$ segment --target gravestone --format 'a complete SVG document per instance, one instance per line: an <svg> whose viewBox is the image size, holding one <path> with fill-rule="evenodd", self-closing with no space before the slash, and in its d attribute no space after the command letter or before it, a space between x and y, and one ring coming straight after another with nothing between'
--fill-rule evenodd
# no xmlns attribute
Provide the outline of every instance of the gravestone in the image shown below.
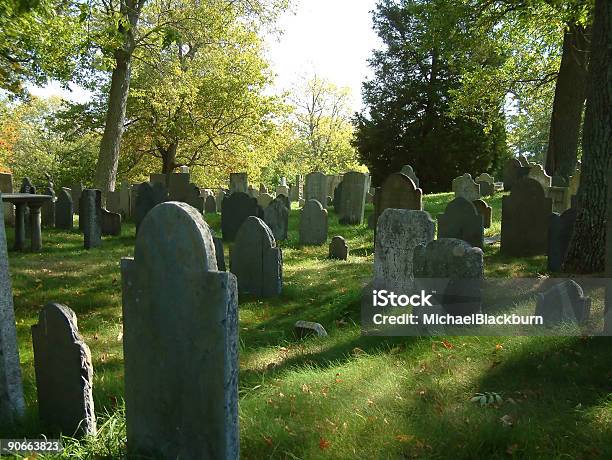
<svg viewBox="0 0 612 460"><path fill-rule="evenodd" d="M448 203L444 213L438 216L438 238L445 238L462 240L468 243L472 246L482 249L484 246L484 221L483 216L479 214L474 204L462 197L458 197Z"/></svg>
<svg viewBox="0 0 612 460"><path fill-rule="evenodd" d="M71 192L72 200L74 208L74 212L75 214L79 214L79 208L80 200L83 189L83 185L80 183L73 183L71 187Z"/></svg>
<svg viewBox="0 0 612 460"><path fill-rule="evenodd" d="M338 216L341 215L342 198L342 190L343 184L341 181L341 183L337 185L335 190L334 193L334 197L332 201L332 204L334 208L334 211Z"/></svg>
<svg viewBox="0 0 612 460"><path fill-rule="evenodd" d="M306 175L305 184L304 197L305 201L316 200L325 208L327 207L328 190L327 177L323 172L314 172Z"/></svg>
<svg viewBox="0 0 612 460"><path fill-rule="evenodd" d="M121 233L121 214L113 212L111 212L106 209L102 208L101 211L101 231L103 236L119 236Z"/></svg>
<svg viewBox="0 0 612 460"><path fill-rule="evenodd" d="M46 187L43 193L44 195L48 195L53 198L50 200L45 202L41 208L41 222L42 226L51 228L55 228L55 217L56 199L54 190L50 187Z"/></svg>
<svg viewBox="0 0 612 460"><path fill-rule="evenodd" d="M261 183L260 182L259 192L260 194L264 193L268 193L268 190L265 184Z"/></svg>
<svg viewBox="0 0 612 460"><path fill-rule="evenodd" d="M222 238L214 237L213 235L213 243L214 243L217 266L219 271L226 271L225 257L223 245Z"/></svg>
<svg viewBox="0 0 612 460"><path fill-rule="evenodd" d="M152 183L146 182L139 185L136 192L134 216L136 227L136 232L138 232L141 223L149 211L159 204L167 201L168 199L166 186L161 183Z"/></svg>
<svg viewBox="0 0 612 460"><path fill-rule="evenodd" d="M120 213L120 191L108 191L106 197L106 209L111 212L116 213Z"/></svg>
<svg viewBox="0 0 612 460"><path fill-rule="evenodd" d="M377 221L374 264L374 286L390 290L399 294L409 293L413 286L413 251L420 244L426 244L433 240L435 232L435 224L427 211L388 208L382 214Z"/></svg>
<svg viewBox="0 0 612 460"><path fill-rule="evenodd" d="M241 173L230 173L230 193L240 192L243 193L247 193L248 189L248 181L247 172Z"/></svg>
<svg viewBox="0 0 612 460"><path fill-rule="evenodd" d="M253 295L259 298L278 296L282 290L282 251L277 246L271 230L259 217L249 216L240 228L236 236L235 243L231 251L230 271L237 276L239 294Z"/></svg>
<svg viewBox="0 0 612 460"><path fill-rule="evenodd" d="M541 164L536 164L531 166L529 171L528 176L529 177L536 180L543 186L546 193L551 186L551 176L547 175Z"/></svg>
<svg viewBox="0 0 612 460"><path fill-rule="evenodd" d="M289 187L286 185L280 185L276 187L276 196L283 195L289 198L290 194Z"/></svg>
<svg viewBox="0 0 612 460"><path fill-rule="evenodd" d="M552 211L552 200L546 197L542 184L531 178L525 177L513 184L511 195L502 197L501 254L519 257L541 255L546 254L548 245L548 234L550 218Z"/></svg>
<svg viewBox="0 0 612 460"><path fill-rule="evenodd" d="M222 205L223 201L227 195L225 191L221 189L219 189L216 195L217 212L220 212L222 209Z"/></svg>
<svg viewBox="0 0 612 460"><path fill-rule="evenodd" d="M290 210L291 205L288 197L282 194L278 194L275 199L277 199L282 200L282 201L287 209Z"/></svg>
<svg viewBox="0 0 612 460"><path fill-rule="evenodd" d="M121 213L124 220L130 219L132 217L131 208L132 208L131 203L132 199L131 192L131 185L127 182L122 182L119 194L119 212Z"/></svg>
<svg viewBox="0 0 612 460"><path fill-rule="evenodd" d="M329 247L329 252L328 259L348 260L349 249L345 239L341 236L334 236L331 241Z"/></svg>
<svg viewBox="0 0 612 460"><path fill-rule="evenodd" d="M55 209L55 220L56 228L67 230L73 230L73 204L71 195L66 189L62 188L59 193L58 196Z"/></svg>
<svg viewBox="0 0 612 460"><path fill-rule="evenodd" d="M490 196L494 195L495 191L495 182L493 176L487 173L483 173L478 176L475 180L480 186L480 190L481 196Z"/></svg>
<svg viewBox="0 0 612 460"><path fill-rule="evenodd" d="M420 186L420 182L414 170L411 165L404 165L401 170L400 172L412 179L416 187L419 188Z"/></svg>
<svg viewBox="0 0 612 460"><path fill-rule="evenodd" d="M323 244L327 241L328 227L328 212L317 200L311 199L306 202L300 212L299 233L299 242L303 245L318 245Z"/></svg>
<svg viewBox="0 0 612 460"><path fill-rule="evenodd" d="M548 196L552 199L553 205L553 211L558 213L562 213L571 207L571 198L570 194L569 187L557 186L552 186L548 188Z"/></svg>
<svg viewBox="0 0 612 460"><path fill-rule="evenodd" d="M295 323L294 327L294 331L297 338L300 339L311 336L325 337L328 335L324 327L320 323L305 321L300 320Z"/></svg>
<svg viewBox="0 0 612 460"><path fill-rule="evenodd" d="M515 183L520 179L528 175L530 170L529 166L523 166L519 160L515 158L508 159L504 165L502 174L503 180L504 191L510 191Z"/></svg>
<svg viewBox="0 0 612 460"><path fill-rule="evenodd" d="M82 224L82 230L84 237L84 249L90 249L101 245L102 227L102 218L101 195L101 191L97 189L86 189L82 191L81 197L80 208L81 213L79 219Z"/></svg>
<svg viewBox="0 0 612 460"><path fill-rule="evenodd" d="M12 174L8 173L0 173L0 193L13 193L13 179ZM4 220L6 224L11 226L15 225L15 219L14 206L10 203L4 203Z"/></svg>
<svg viewBox="0 0 612 460"><path fill-rule="evenodd" d="M206 198L205 205L205 213L216 213L217 211L217 204L216 199L214 195L210 195Z"/></svg>
<svg viewBox="0 0 612 460"><path fill-rule="evenodd" d="M167 190L168 186L168 174L162 173L157 173L153 174L150 174L149 178L149 182L153 184L159 183L160 184L164 185Z"/></svg>
<svg viewBox="0 0 612 460"><path fill-rule="evenodd" d="M269 204L273 201L274 197L267 193L260 193L258 197L257 198L258 205L265 209Z"/></svg>
<svg viewBox="0 0 612 460"><path fill-rule="evenodd" d="M561 214L553 213L550 216L548 240L547 261L548 270L552 272L559 272L564 262L569 244L573 231L577 213L576 208L570 208Z"/></svg>
<svg viewBox="0 0 612 460"><path fill-rule="evenodd" d="M201 196L200 189L194 184L190 182L190 173L172 173L167 175L168 191L168 197L169 201L180 201L188 204L202 212L204 211L204 200Z"/></svg>
<svg viewBox="0 0 612 460"><path fill-rule="evenodd" d="M492 221L492 209L484 200L480 199L472 202L475 207L477 211L483 218L483 224L484 228L490 228Z"/></svg>
<svg viewBox="0 0 612 460"><path fill-rule="evenodd" d="M303 179L301 175L296 175L295 182L290 188L290 192L289 197L291 202L297 202L302 199L303 193Z"/></svg>
<svg viewBox="0 0 612 460"><path fill-rule="evenodd" d="M257 203L257 199L251 197L247 194L242 192L234 192L228 196L223 200L222 207L221 224L223 241L233 241L240 228L249 216L254 216L263 218L264 214L262 209Z"/></svg>
<svg viewBox="0 0 612 460"><path fill-rule="evenodd" d="M518 157L519 162L520 162L523 167L531 167L531 164L527 158L524 154L520 154Z"/></svg>
<svg viewBox="0 0 612 460"><path fill-rule="evenodd" d="M13 294L9 270L3 212L3 206L0 206L0 419L3 423L10 424L17 421L23 417L25 410L25 405L22 384L13 301ZM2 203L0 192L0 205Z"/></svg>
<svg viewBox="0 0 612 460"><path fill-rule="evenodd" d="M49 303L39 313L38 323L31 328L33 346L39 414L43 426L60 430L65 435L96 435L96 421L92 391L93 387L93 369L90 349L79 334L76 314L69 308L61 304Z"/></svg>
<svg viewBox="0 0 612 460"><path fill-rule="evenodd" d="M461 316L481 312L481 282L484 278L484 270L483 251L460 239L452 238L440 238L423 245L417 246L414 250L414 277L417 281L417 288L432 293L434 308L441 308L444 312L454 316ZM424 311L432 307L424 307Z"/></svg>
<svg viewBox="0 0 612 460"><path fill-rule="evenodd" d="M422 190L415 186L414 182L407 176L401 173L393 173L386 178L381 187L377 189L374 199L375 207L375 223L381 215L387 208L413 210L422 210Z"/></svg>
<svg viewBox="0 0 612 460"><path fill-rule="evenodd" d="M286 201L280 196L274 199L264 210L264 220L266 224L272 232L276 241L283 241L287 239L288 225L289 210L286 205Z"/></svg>
<svg viewBox="0 0 612 460"><path fill-rule="evenodd" d="M341 184L341 189L339 221L341 224L356 225L361 225L363 222L365 207L365 202L368 185L368 175L357 172L350 171L344 174Z"/></svg>
<svg viewBox="0 0 612 460"><path fill-rule="evenodd" d="M247 191L248 195L254 198L258 198L259 196L259 192L256 188L251 185L249 185Z"/></svg>
<svg viewBox="0 0 612 460"><path fill-rule="evenodd" d="M544 326L550 327L558 325L562 323L582 324L588 320L590 315L591 299L585 296L582 288L579 284L572 280L566 280L556 284L545 292L537 294L535 316L542 316Z"/></svg>
<svg viewBox="0 0 612 460"><path fill-rule="evenodd" d="M455 198L462 197L471 202L475 200L480 199L481 196L480 185L473 181L471 175L468 173L463 174L463 175L456 178L452 181L452 189L455 195Z"/></svg>
<svg viewBox="0 0 612 460"><path fill-rule="evenodd" d="M123 339L125 378L125 405L128 454L159 458L239 459L238 379L238 314L236 278L232 273L218 272L212 235L201 214L194 208L181 202L167 202L156 207L145 216L136 238L134 257L121 260L123 304Z"/></svg>
<svg viewBox="0 0 612 460"><path fill-rule="evenodd" d="M327 178L327 196L333 200L334 196L335 190L339 184L343 181L343 175L328 175Z"/></svg>

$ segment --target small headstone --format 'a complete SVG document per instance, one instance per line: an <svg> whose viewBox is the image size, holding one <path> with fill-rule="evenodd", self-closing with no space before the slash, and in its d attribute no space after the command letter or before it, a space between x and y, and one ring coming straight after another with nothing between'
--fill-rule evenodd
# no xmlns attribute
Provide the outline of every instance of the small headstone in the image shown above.
<svg viewBox="0 0 612 460"><path fill-rule="evenodd" d="M573 231L577 213L576 208L570 208L561 214L553 213L550 216L547 257L548 257L548 270L552 272L559 272L562 268Z"/></svg>
<svg viewBox="0 0 612 460"><path fill-rule="evenodd" d="M54 190L50 187L46 187L43 194L51 196L53 198L49 201L46 201L41 208L41 222L42 226L51 228L55 228L55 217L56 199Z"/></svg>
<svg viewBox="0 0 612 460"><path fill-rule="evenodd" d="M326 209L316 200L312 199L307 201L300 212L299 233L299 242L303 245L318 245L323 244L327 241L328 227L328 214Z"/></svg>
<svg viewBox="0 0 612 460"><path fill-rule="evenodd" d="M417 188L420 187L420 182L414 170L411 165L404 165L401 170L400 172L404 174L413 180L414 183Z"/></svg>
<svg viewBox="0 0 612 460"><path fill-rule="evenodd" d="M168 196L166 186L159 182L154 183L146 182L139 185L136 192L135 203L134 218L136 226L136 232L138 232L140 224L144 219L148 212L156 206L161 203L168 201Z"/></svg>
<svg viewBox="0 0 612 460"><path fill-rule="evenodd" d="M217 204L216 199L214 195L210 195L206 198L205 205L205 213L216 213L217 211Z"/></svg>
<svg viewBox="0 0 612 460"><path fill-rule="evenodd" d="M471 202L481 198L480 185L472 180L472 176L468 173L467 173L454 179L452 183L452 189L456 197L462 197Z"/></svg>
<svg viewBox="0 0 612 460"><path fill-rule="evenodd" d="M230 193L237 193L235 192L247 193L248 189L248 181L247 172L241 173L230 173Z"/></svg>
<svg viewBox="0 0 612 460"><path fill-rule="evenodd" d="M331 241L329 247L329 259L348 260L349 249L345 239L341 236L334 236Z"/></svg>
<svg viewBox="0 0 612 460"><path fill-rule="evenodd" d="M274 237L269 227L259 217L249 216L239 230L231 253L230 271L235 274L238 281L238 290L240 294L246 294L258 297L270 297L280 295L282 288L282 254L281 249L277 247Z"/></svg>
<svg viewBox="0 0 612 460"><path fill-rule="evenodd" d="M316 200L325 208L327 207L328 193L328 189L327 176L321 172L314 172L307 175L305 181L304 197L306 201L312 200L312 199Z"/></svg>
<svg viewBox="0 0 612 460"><path fill-rule="evenodd" d="M184 166L180 166L179 169L180 173L185 174L191 173L190 172L190 168L188 166L182 165Z"/></svg>
<svg viewBox="0 0 612 460"><path fill-rule="evenodd" d="M529 171L528 176L529 177L536 180L543 186L546 192L551 185L551 176L547 175L543 168L541 164L536 164L531 166Z"/></svg>
<svg viewBox="0 0 612 460"><path fill-rule="evenodd" d="M73 204L71 194L65 189L63 189L59 192L55 208L55 220L56 228L67 230L72 230L73 226Z"/></svg>
<svg viewBox="0 0 612 460"><path fill-rule="evenodd" d="M283 241L287 239L288 226L289 210L286 205L286 201L280 196L274 199L264 210L264 221L271 230L274 236L277 241Z"/></svg>
<svg viewBox="0 0 612 460"><path fill-rule="evenodd" d="M475 179L476 183L480 185L480 190L481 196L490 196L494 195L495 191L495 184L493 176L492 176L487 173L482 173Z"/></svg>
<svg viewBox="0 0 612 460"><path fill-rule="evenodd" d="M572 280L565 280L555 285L546 291L537 295L535 314L537 316L542 316L544 325L549 327L558 325L562 323L582 324L588 320L590 315L591 301L589 297L584 296L583 289L579 284Z"/></svg>
<svg viewBox="0 0 612 460"><path fill-rule="evenodd" d="M133 258L124 258L121 262L123 300L123 331L125 402L128 455L158 458L211 459L239 459L238 378L238 315L236 278L232 273L218 272L212 235L201 214L194 208L181 202L168 202L155 207L145 218L137 235Z"/></svg>
<svg viewBox="0 0 612 460"><path fill-rule="evenodd" d="M473 205L474 205L477 211L483 218L483 224L484 228L490 228L492 221L492 208L484 200L481 199L473 201Z"/></svg>
<svg viewBox="0 0 612 460"><path fill-rule="evenodd" d="M82 223L82 229L84 237L84 249L91 249L101 244L102 228L102 218L101 195L101 191L96 189L86 189L82 191L81 197L80 208L81 213L79 218Z"/></svg>
<svg viewBox="0 0 612 460"><path fill-rule="evenodd" d="M121 233L121 214L112 212L102 208L101 213L101 230L103 236L119 236Z"/></svg>
<svg viewBox="0 0 612 460"><path fill-rule="evenodd" d="M444 213L438 216L438 238L453 238L462 240L474 247L484 248L484 221L483 216L479 214L474 204L460 196L449 202Z"/></svg>
<svg viewBox="0 0 612 460"><path fill-rule="evenodd" d="M324 327L319 323L307 321L300 321L295 322L294 328L295 334L298 339L302 339L306 337L311 336L326 337L327 333Z"/></svg>
<svg viewBox="0 0 612 460"><path fill-rule="evenodd" d="M44 426L60 430L64 434L70 436L75 434L96 435L96 422L92 392L93 386L93 369L90 350L79 334L76 315L69 307L54 303L48 303L39 313L38 323L31 327L34 355L34 362L38 400L39 416Z"/></svg>
<svg viewBox="0 0 612 460"><path fill-rule="evenodd" d="M503 186L505 191L510 191L515 183L520 179L528 175L530 170L529 166L523 166L519 160L515 158L511 158L504 163L503 174Z"/></svg>
<svg viewBox="0 0 612 460"><path fill-rule="evenodd" d="M223 241L233 241L239 229L249 216L264 217L263 209L257 203L257 199L251 197L247 194L242 192L234 192L228 196L223 200L221 222Z"/></svg>
<svg viewBox="0 0 612 460"><path fill-rule="evenodd" d="M380 188L376 190L374 201L375 205L376 223L382 213L388 208L414 210L422 210L422 190L416 186L412 180L407 176L401 173L393 173L387 177Z"/></svg>
<svg viewBox="0 0 612 460"><path fill-rule="evenodd" d="M289 195L289 187L286 185L280 185L276 187L276 196L283 195L287 197L288 199Z"/></svg>
<svg viewBox="0 0 612 460"><path fill-rule="evenodd" d="M361 225L363 222L365 207L365 201L368 188L368 175L357 172L350 171L345 173L341 185L341 189L339 222L342 224L357 225Z"/></svg>

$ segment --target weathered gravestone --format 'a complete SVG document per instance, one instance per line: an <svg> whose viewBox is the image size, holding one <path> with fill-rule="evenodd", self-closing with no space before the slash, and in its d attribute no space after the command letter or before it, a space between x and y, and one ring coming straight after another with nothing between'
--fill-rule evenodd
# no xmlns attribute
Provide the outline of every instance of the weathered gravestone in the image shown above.
<svg viewBox="0 0 612 460"><path fill-rule="evenodd" d="M136 232L138 232L141 223L147 214L152 209L159 204L168 201L167 188L161 183L152 183L146 182L139 185L136 192L134 216L136 227Z"/></svg>
<svg viewBox="0 0 612 460"><path fill-rule="evenodd" d="M490 228L492 221L492 209L483 199L479 199L472 202L475 207L477 211L483 218L483 224L484 228Z"/></svg>
<svg viewBox="0 0 612 460"><path fill-rule="evenodd" d="M276 196L283 195L289 198L290 194L290 191L288 186L286 185L280 185L276 187Z"/></svg>
<svg viewBox="0 0 612 460"><path fill-rule="evenodd" d="M67 230L72 230L73 226L73 212L74 214L72 198L70 194L66 189L62 188L58 195L55 208L55 222L56 228Z"/></svg>
<svg viewBox="0 0 612 460"><path fill-rule="evenodd" d="M327 196L333 200L334 194L336 188L343 180L343 175L328 175L327 178Z"/></svg>
<svg viewBox="0 0 612 460"><path fill-rule="evenodd" d="M571 207L571 198L570 194L569 187L565 186L552 186L548 188L548 196L552 199L553 207L553 211L558 213L562 213Z"/></svg>
<svg viewBox="0 0 612 460"><path fill-rule="evenodd" d="M324 327L320 323L305 321L300 320L295 323L294 327L294 331L297 338L300 339L311 336L325 337L328 335Z"/></svg>
<svg viewBox="0 0 612 460"><path fill-rule="evenodd" d="M303 245L319 245L326 243L328 232L328 214L326 209L316 200L312 199L307 201L300 212L299 233L299 242Z"/></svg>
<svg viewBox="0 0 612 460"><path fill-rule="evenodd" d="M131 210L132 209L131 202L132 201L131 188L130 184L127 182L122 182L119 194L119 211L122 215L123 220L131 219L132 215Z"/></svg>
<svg viewBox="0 0 612 460"><path fill-rule="evenodd" d="M452 189L456 197L462 197L471 202L475 200L480 199L481 196L480 185L474 181L469 173L466 173L456 178L452 182Z"/></svg>
<svg viewBox="0 0 612 460"><path fill-rule="evenodd" d="M478 176L475 180L480 186L480 190L481 196L490 196L494 195L495 191L495 182L493 176L487 173L483 173Z"/></svg>
<svg viewBox="0 0 612 460"><path fill-rule="evenodd" d="M101 245L102 227L102 218L101 195L101 191L97 189L86 189L82 191L81 197L79 222L82 222L82 230L84 237L84 249L90 249Z"/></svg>
<svg viewBox="0 0 612 460"><path fill-rule="evenodd" d="M216 213L217 211L217 201L214 195L210 195L206 198L205 205L205 213Z"/></svg>
<svg viewBox="0 0 612 460"><path fill-rule="evenodd" d="M384 211L377 222L374 263L374 287L387 289L398 294L408 294L413 286L413 253L416 246L427 243L433 240L435 231L435 224L427 211L397 209L389 208Z"/></svg>
<svg viewBox="0 0 612 460"><path fill-rule="evenodd" d="M240 228L249 216L255 216L260 218L264 218L264 211L257 203L257 199L249 196L248 194L240 192L235 192L226 197L223 201L222 208L221 222L222 236L224 241L233 241Z"/></svg>
<svg viewBox="0 0 612 460"><path fill-rule="evenodd" d="M0 206L0 421L10 424L23 417L25 409L21 376L13 301L13 295L9 270L3 212L3 206ZM2 204L0 193L0 204Z"/></svg>
<svg viewBox="0 0 612 460"><path fill-rule="evenodd" d="M519 160L515 158L510 158L504 165L502 175L503 179L504 191L510 191L515 183L520 179L528 175L530 170L529 166L523 166Z"/></svg>
<svg viewBox="0 0 612 460"><path fill-rule="evenodd" d="M290 200L289 199L286 195L280 194L278 195L277 195L275 199L277 199L282 200L282 201L287 209L290 210L291 206Z"/></svg>
<svg viewBox="0 0 612 460"><path fill-rule="evenodd" d="M434 308L439 307L443 313L458 316L481 312L481 282L484 278L484 270L483 253L481 249L472 246L461 239L449 238L441 238L419 246L414 249L414 277L416 281L417 288L432 293ZM422 312L432 308L424 306Z"/></svg>
<svg viewBox="0 0 612 460"><path fill-rule="evenodd" d="M550 218L552 211L552 200L546 197L543 186L534 179L524 177L513 185L511 194L502 198L501 246L500 251L505 255L520 257L546 254L548 245L548 234Z"/></svg>
<svg viewBox="0 0 612 460"><path fill-rule="evenodd" d="M264 209L275 199L270 194L266 193L260 193L257 198L258 205Z"/></svg>
<svg viewBox="0 0 612 460"><path fill-rule="evenodd" d="M331 241L329 247L329 253L328 257L331 259L346 260L348 259L349 249L345 239L341 236L334 236Z"/></svg>
<svg viewBox="0 0 612 460"><path fill-rule="evenodd" d="M41 224L46 227L52 228L55 227L55 217L56 199L54 190L50 187L46 187L42 194L48 195L53 198L42 205L41 212Z"/></svg>
<svg viewBox="0 0 612 460"><path fill-rule="evenodd" d="M376 223L381 215L387 208L413 210L422 210L422 190L415 186L414 182L407 176L401 173L393 173L387 177L380 188L377 189L374 199L375 207L375 221Z"/></svg>
<svg viewBox="0 0 612 460"><path fill-rule="evenodd" d="M548 192L548 190L551 186L551 176L547 175L541 164L536 164L531 166L529 172L527 176L539 182L543 186L545 191Z"/></svg>
<svg viewBox="0 0 612 460"><path fill-rule="evenodd" d="M559 272L562 268L573 231L577 213L576 208L570 208L560 215L557 213L552 213L550 217L548 238L547 261L548 270L552 272Z"/></svg>
<svg viewBox="0 0 612 460"><path fill-rule="evenodd" d="M115 213L120 213L120 191L108 191L106 197L106 204L105 208L109 211Z"/></svg>
<svg viewBox="0 0 612 460"><path fill-rule="evenodd" d="M247 172L241 173L230 173L230 193L237 193L235 192L247 193L248 189L248 181Z"/></svg>
<svg viewBox="0 0 612 460"><path fill-rule="evenodd" d="M327 176L321 172L314 172L307 175L305 179L304 199L308 201L313 199L316 200L325 208L327 207L328 191Z"/></svg>
<svg viewBox="0 0 612 460"><path fill-rule="evenodd" d="M238 290L240 294L246 294L258 297L271 297L280 295L282 288L282 251L277 246L273 235L269 227L259 217L249 216L238 231L235 242L230 255L230 271L235 274L238 281Z"/></svg>
<svg viewBox="0 0 612 460"><path fill-rule="evenodd" d="M190 182L190 173L172 173L167 175L168 191L168 197L169 201L180 201L188 204L202 212L204 211L204 200L201 196L200 189L194 184Z"/></svg>
<svg viewBox="0 0 612 460"><path fill-rule="evenodd" d="M483 216L479 214L474 204L463 197L457 197L448 204L444 213L438 216L438 238L454 238L462 240L468 243L472 246L482 249L484 246L484 221Z"/></svg>
<svg viewBox="0 0 612 460"><path fill-rule="evenodd" d="M404 174L413 180L414 183L417 188L420 187L420 182L414 170L411 165L404 165L401 170L400 172Z"/></svg>
<svg viewBox="0 0 612 460"><path fill-rule="evenodd" d="M556 284L545 292L537 294L535 316L542 316L543 324L548 327L558 325L562 323L582 324L588 320L590 315L591 301L590 297L585 297L581 286L573 280L566 280Z"/></svg>
<svg viewBox="0 0 612 460"><path fill-rule="evenodd" d="M13 193L13 179L12 174L8 173L0 173L0 193ZM14 225L15 221L14 206L10 203L4 203L4 220L7 225Z"/></svg>
<svg viewBox="0 0 612 460"><path fill-rule="evenodd" d="M283 241L287 239L288 224L289 210L286 205L286 202L281 195L273 200L264 210L264 221L273 233L274 237L277 241Z"/></svg>
<svg viewBox="0 0 612 460"><path fill-rule="evenodd" d="M102 208L101 211L101 231L103 236L119 236L121 233L121 214L113 212L111 212L106 209Z"/></svg>
<svg viewBox="0 0 612 460"><path fill-rule="evenodd" d="M52 429L59 429L65 435L83 434L96 435L96 422L92 392L93 386L93 369L90 350L79 334L76 315L71 309L61 304L49 303L39 313L38 323L31 327L38 400L39 415L43 425Z"/></svg>
<svg viewBox="0 0 612 460"><path fill-rule="evenodd" d="M185 203L169 202L155 207L145 218L137 235L134 258L125 258L121 260L123 304L125 387L125 403L128 452L132 455L160 458L211 459L239 459L238 380L238 314L236 277L230 273L218 271L213 239L209 228L198 211Z"/></svg>
<svg viewBox="0 0 612 460"><path fill-rule="evenodd" d="M357 172L350 171L344 174L341 184L341 189L339 222L342 224L357 225L361 225L363 222L365 207L365 201L368 188L368 175Z"/></svg>
<svg viewBox="0 0 612 460"><path fill-rule="evenodd" d="M338 215L340 215L342 211L341 212L342 201L341 196L342 198L342 190L343 184L341 181L341 183L337 185L335 190L334 192L334 196L332 201L332 205L334 208L334 212Z"/></svg>
<svg viewBox="0 0 612 460"><path fill-rule="evenodd" d="M74 212L75 214L79 214L79 208L80 200L83 189L83 185L80 183L73 183L71 187L71 190L72 200L74 208Z"/></svg>

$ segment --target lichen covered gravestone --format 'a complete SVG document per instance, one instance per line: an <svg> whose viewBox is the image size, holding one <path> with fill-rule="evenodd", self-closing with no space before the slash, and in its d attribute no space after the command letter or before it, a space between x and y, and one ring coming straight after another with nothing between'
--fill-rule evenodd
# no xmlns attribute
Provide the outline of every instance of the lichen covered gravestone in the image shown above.
<svg viewBox="0 0 612 460"><path fill-rule="evenodd" d="M80 206L80 220L84 237L84 249L90 249L101 245L102 227L102 218L101 195L101 191L97 189L84 189L81 195Z"/></svg>
<svg viewBox="0 0 612 460"><path fill-rule="evenodd" d="M72 230L73 226L73 204L71 194L65 189L61 189L58 195L55 210L55 220L56 228L67 230Z"/></svg>
<svg viewBox="0 0 612 460"><path fill-rule="evenodd" d="M462 197L471 202L475 200L480 199L481 196L480 185L474 181L469 173L466 173L456 178L452 182L452 189L455 195L455 198Z"/></svg>
<svg viewBox="0 0 612 460"><path fill-rule="evenodd" d="M238 231L246 219L250 216L255 216L260 218L264 217L263 209L257 204L257 199L252 197L245 193L239 192L234 192L224 199L222 203L221 228L223 240L228 241L233 241Z"/></svg>
<svg viewBox="0 0 612 460"><path fill-rule="evenodd" d="M422 190L416 186L412 180L407 176L401 173L393 173L386 178L381 187L377 189L374 197L375 209L375 222L376 224L381 214L388 208L414 210L423 210L422 199Z"/></svg>
<svg viewBox="0 0 612 460"><path fill-rule="evenodd" d="M236 277L230 273L218 271L213 239L209 228L198 211L185 203L169 202L155 207L143 220L136 239L134 259L124 258L121 263L123 302L125 389L125 403L128 452L133 455L161 458L185 458L237 460L239 456L238 387L238 318Z"/></svg>
<svg viewBox="0 0 612 460"><path fill-rule="evenodd" d="M479 214L474 204L463 197L458 197L448 203L444 213L438 216L438 238L456 238L464 241L475 247L483 249L484 243L484 221L483 216Z"/></svg>
<svg viewBox="0 0 612 460"><path fill-rule="evenodd" d="M76 315L73 311L64 305L49 303L39 313L38 323L32 326L32 335L39 413L40 418L44 426L61 430L63 434L70 436L76 434L96 435L96 422L92 392L93 386L93 369L90 350L79 334Z"/></svg>
<svg viewBox="0 0 612 460"><path fill-rule="evenodd" d="M348 244L347 244L345 239L341 236L334 236L331 241L329 247L329 253L328 258L333 259L343 260L347 260L349 252Z"/></svg>
<svg viewBox="0 0 612 460"><path fill-rule="evenodd" d="M280 295L282 288L282 250L276 246L276 242L270 228L258 217L250 216L245 221L238 232L231 254L230 271L235 274L238 281L238 290L240 294L246 294L258 297L270 297Z"/></svg>
<svg viewBox="0 0 612 460"><path fill-rule="evenodd" d="M335 209L339 216L339 220L340 224L359 225L363 223L366 196L368 188L368 175L354 171L350 171L344 174L342 181L338 188L341 184L340 209Z"/></svg>
<svg viewBox="0 0 612 460"><path fill-rule="evenodd" d="M300 212L299 233L299 243L305 245L319 245L326 242L328 233L328 214L326 209L316 200L312 199L307 201Z"/></svg>
<svg viewBox="0 0 612 460"><path fill-rule="evenodd" d="M283 241L287 239L288 225L289 210L286 205L286 201L281 194L280 196L274 199L264 210L264 221L271 230L274 236L277 241Z"/></svg>

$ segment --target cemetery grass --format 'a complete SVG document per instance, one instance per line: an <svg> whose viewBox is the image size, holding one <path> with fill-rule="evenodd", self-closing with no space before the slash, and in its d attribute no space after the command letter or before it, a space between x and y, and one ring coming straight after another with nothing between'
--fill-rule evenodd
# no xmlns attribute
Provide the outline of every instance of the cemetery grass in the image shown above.
<svg viewBox="0 0 612 460"><path fill-rule="evenodd" d="M282 242L284 262L284 291L279 298L266 300L240 299L240 436L242 458L316 459L321 458L612 458L612 348L607 338L465 337L381 338L360 336L359 317L361 287L372 277L373 233L365 225L357 227L340 226L331 211L329 239L338 233L346 238L350 247L349 262L327 260L327 246L300 247L297 240L298 210L291 211L289 241ZM91 349L95 371L94 390L99 436L79 441L64 438L65 458L117 458L125 456L125 424L123 412L123 387L120 258L133 255L134 226L127 223L119 237L105 238L102 247L85 252L80 234L44 229L44 253L9 253L25 393L28 410L24 424L10 430L2 428L3 437L39 437L43 429L38 424L30 326L36 322L39 309L48 301L64 302L77 313L80 332ZM515 259L499 256L499 244L485 248L485 264L487 277L536 276L547 274L545 257ZM293 322L302 319L321 322L330 336L297 340L293 334ZM424 196L424 206L435 218L452 198L452 193ZM499 234L501 211L501 193L487 200L493 207L493 225L486 235ZM469 401L477 393L485 392L501 395L501 402L484 406ZM207 222L219 234L220 216L206 215ZM9 229L9 246L14 237Z"/></svg>

